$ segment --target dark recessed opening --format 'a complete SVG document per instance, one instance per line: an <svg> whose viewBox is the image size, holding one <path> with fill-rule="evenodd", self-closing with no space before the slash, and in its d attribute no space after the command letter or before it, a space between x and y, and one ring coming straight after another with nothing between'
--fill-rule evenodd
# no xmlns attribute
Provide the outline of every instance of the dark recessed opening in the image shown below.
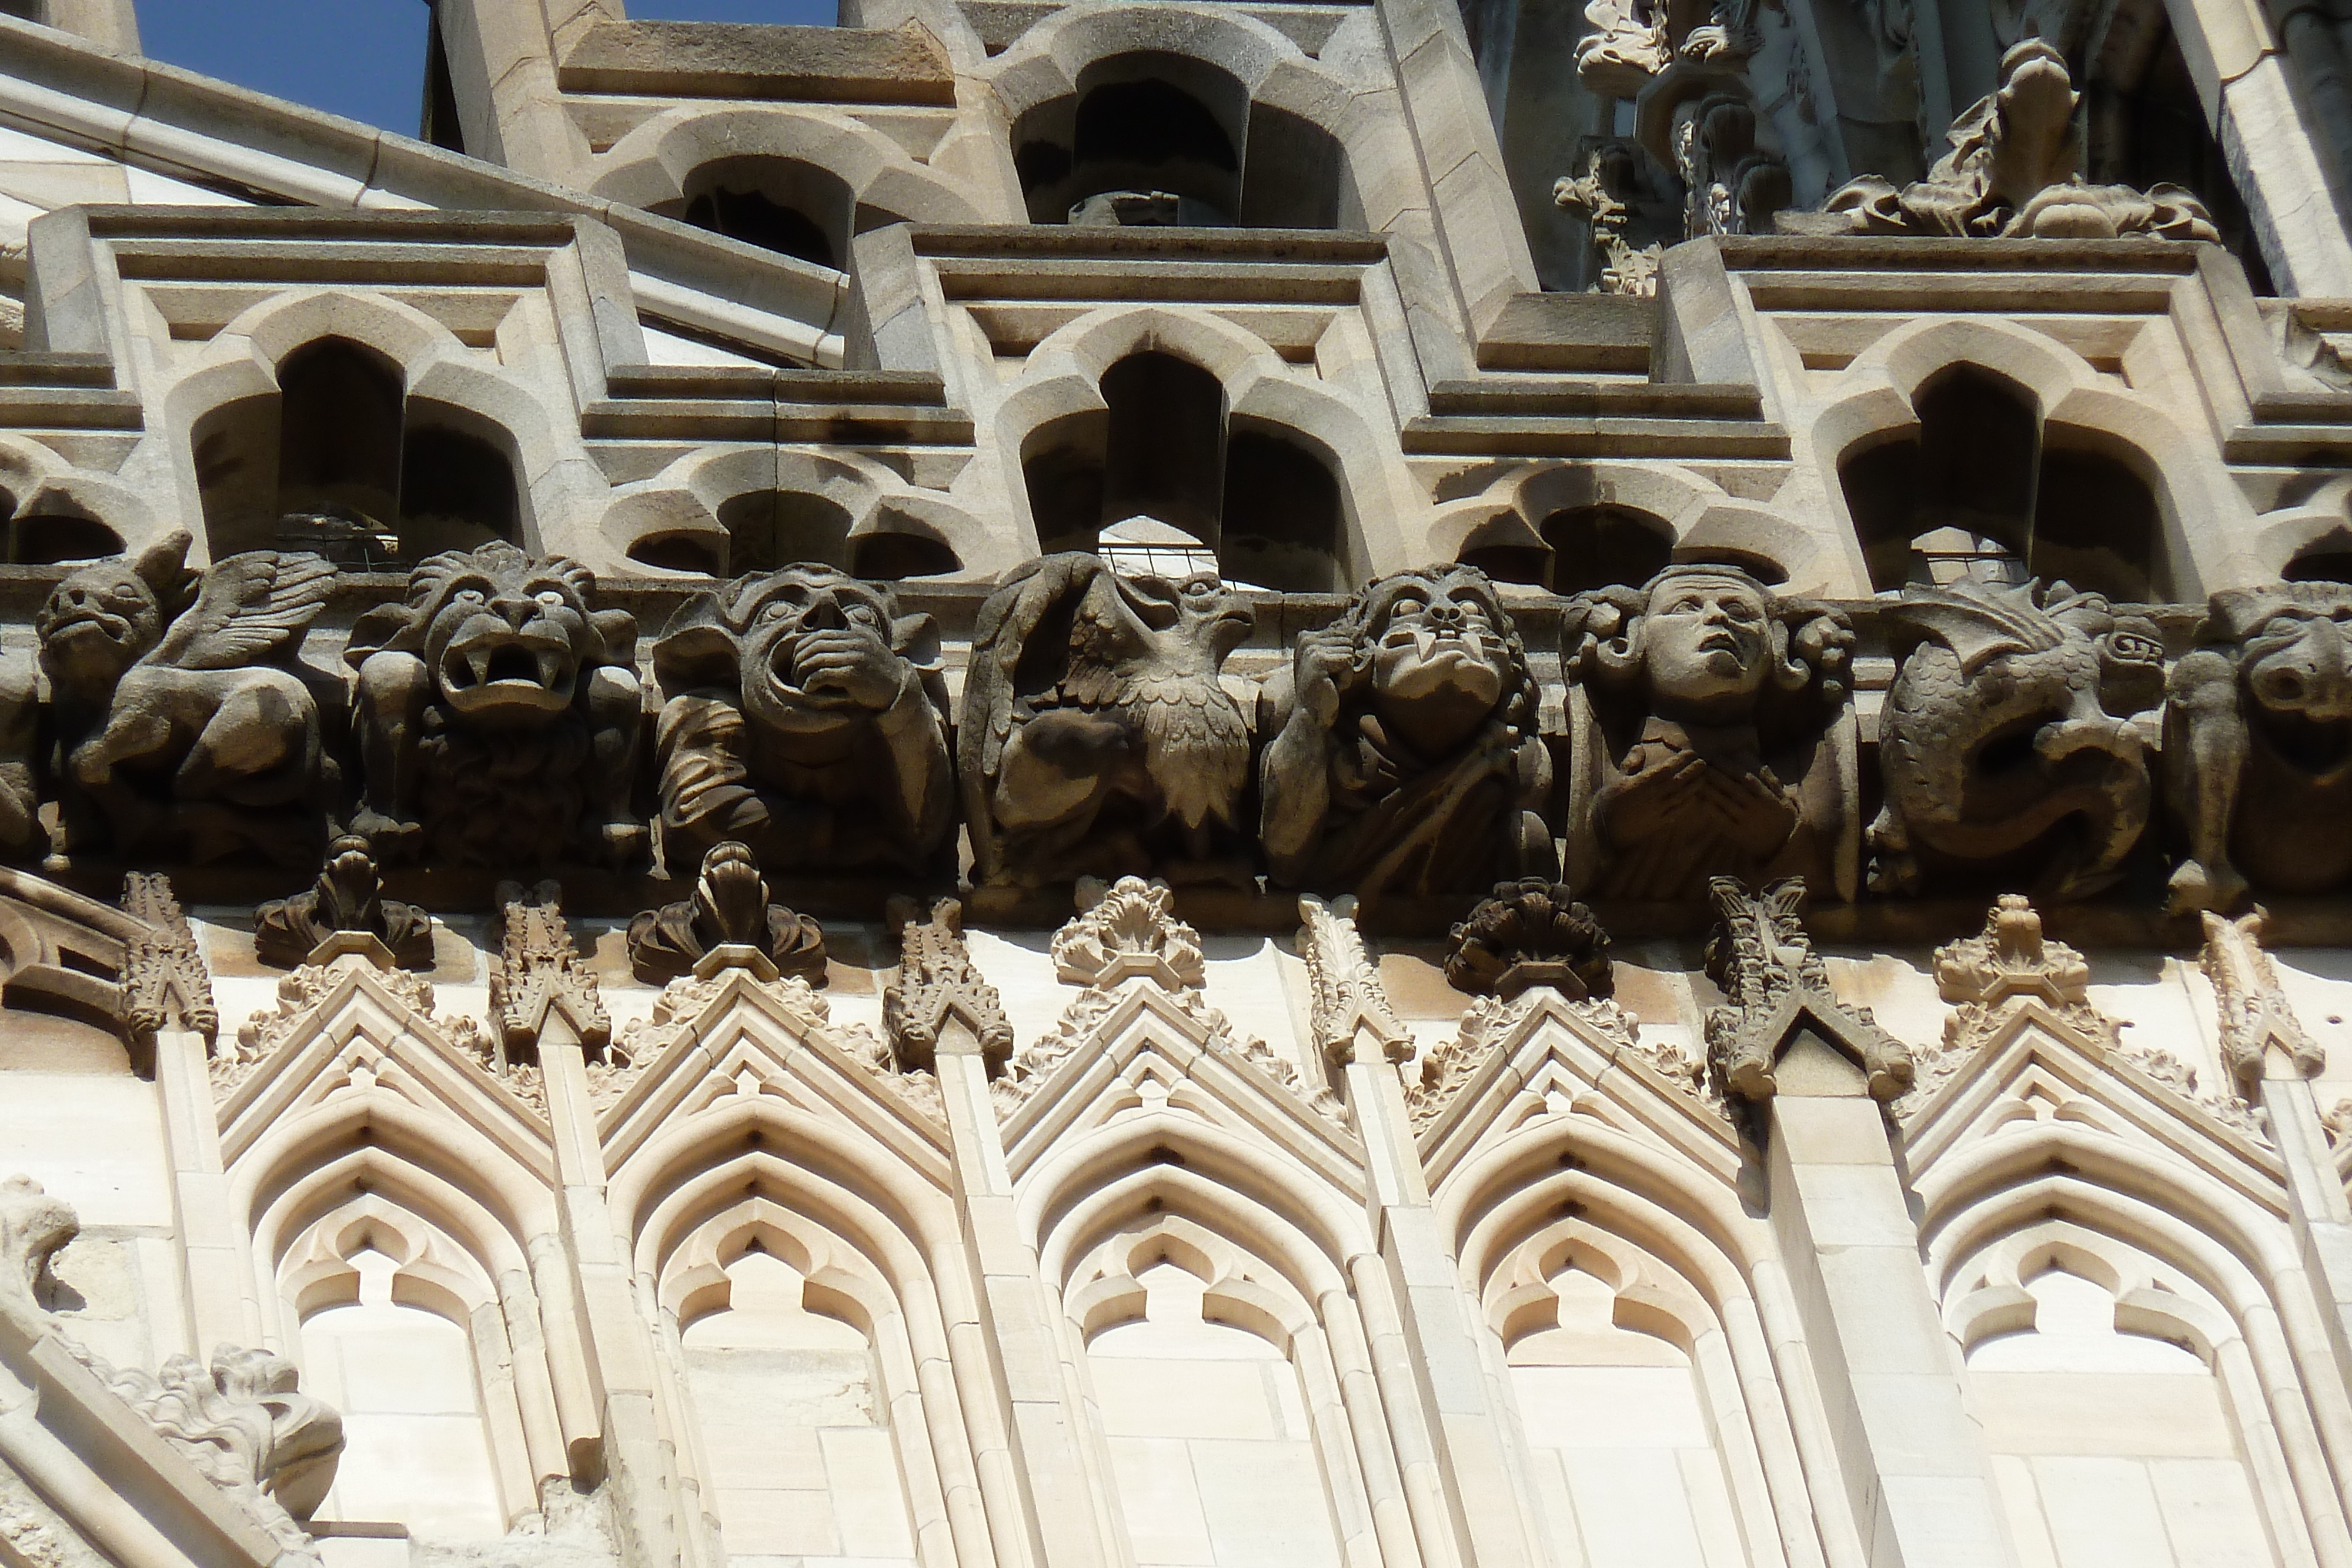
<svg viewBox="0 0 2352 1568"><path fill-rule="evenodd" d="M14 519L7 526L6 559L11 565L46 565L101 559L124 553L125 544L119 532L101 523L77 516L36 516Z"/></svg>
<svg viewBox="0 0 2352 1568"><path fill-rule="evenodd" d="M706 533L675 532L649 536L632 542L625 553L630 559L658 570L718 576L728 575L727 543Z"/></svg>
<svg viewBox="0 0 2352 1568"><path fill-rule="evenodd" d="M865 535L853 541L852 570L854 575L866 580L892 581L945 574L961 570L962 563L953 549L944 542L914 533L887 532Z"/></svg>

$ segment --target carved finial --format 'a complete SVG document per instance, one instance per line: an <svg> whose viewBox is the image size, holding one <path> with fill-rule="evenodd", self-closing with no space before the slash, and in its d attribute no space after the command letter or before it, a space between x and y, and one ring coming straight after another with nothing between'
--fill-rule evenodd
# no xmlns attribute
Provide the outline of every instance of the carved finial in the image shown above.
<svg viewBox="0 0 2352 1568"><path fill-rule="evenodd" d="M552 1017L562 1017L592 1060L601 1058L611 1041L611 1020L600 999L594 976L583 965L561 909L561 884L547 879L527 892L517 883L501 883L496 892L502 949L489 975L488 998L507 1062L537 1060L539 1039Z"/></svg>
<svg viewBox="0 0 2352 1568"><path fill-rule="evenodd" d="M646 983L662 983L690 972L702 976L728 967L748 968L761 981L790 975L820 986L824 983L826 954L822 928L813 918L770 901L768 886L751 851L742 843L726 841L706 853L692 897L638 914L628 926L627 947L634 974Z"/></svg>
<svg viewBox="0 0 2352 1568"><path fill-rule="evenodd" d="M1948 1049L1970 1049L1992 1034L2013 1009L2009 1005L2020 998L2035 998L2093 1039L2111 1047L2118 1038L2119 1024L2099 1013L2087 1000L2090 967L2077 949L2043 937L2042 917L2024 894L2001 894L1989 913L1984 932L1937 949L1933 967L1941 998L1956 1007L1946 1021L1945 1045Z"/></svg>
<svg viewBox="0 0 2352 1568"><path fill-rule="evenodd" d="M2274 964L2259 941L2267 915L2259 905L2251 914L2233 919L2208 912L2201 915L2206 939L2200 964L2214 986L2219 1005L2221 1043L2224 1064L2242 1094L2250 1101L2256 1098L2268 1055L2274 1049L2284 1051L2304 1077L2316 1077L2326 1066L2326 1053L2305 1031L2284 995Z"/></svg>
<svg viewBox="0 0 2352 1568"><path fill-rule="evenodd" d="M1445 964L1446 977L1457 990L1510 999L1533 987L1550 987L1571 1001L1609 998L1614 991L1608 937L1586 905L1575 900L1570 887L1538 877L1501 883L1449 933L1453 946Z"/></svg>
<svg viewBox="0 0 2352 1568"><path fill-rule="evenodd" d="M78 1235L80 1223L73 1208L62 1200L47 1195L39 1181L19 1174L0 1182L0 1291L19 1315L27 1312L45 1320L47 1314L37 1300L37 1284L50 1258Z"/></svg>
<svg viewBox="0 0 2352 1568"><path fill-rule="evenodd" d="M286 1552L276 1563L319 1562L315 1545L302 1525L330 1490L344 1444L341 1417L333 1408L299 1390L299 1372L291 1362L266 1350L217 1346L208 1367L189 1355L174 1355L156 1373L118 1368L79 1346L68 1347L167 1443L226 1495L245 1508Z"/></svg>
<svg viewBox="0 0 2352 1568"><path fill-rule="evenodd" d="M1013 1049L1013 1031L1002 1009L998 991L973 967L961 930L961 904L953 898L940 898L931 905L928 918L919 918L916 901L902 896L890 901L889 919L899 934L902 952L898 974L886 988L883 1000L884 1020L900 1071L934 1071L940 1037L952 1021L966 1029L977 1042L989 1073L999 1071Z"/></svg>
<svg viewBox="0 0 2352 1568"><path fill-rule="evenodd" d="M1411 1033L1394 1014L1355 924L1356 899L1344 896L1327 902L1305 894L1298 899L1302 925L1297 943L1305 960L1311 988L1310 1024L1316 1041L1328 1061L1342 1066L1354 1060L1360 1038L1368 1032L1386 1061L1398 1064L1411 1059L1415 1048Z"/></svg>
<svg viewBox="0 0 2352 1568"><path fill-rule="evenodd" d="M124 1019L132 1034L151 1043L155 1035L176 1026L203 1035L209 1053L217 1038L218 1016L203 956L167 878L162 874L132 872L126 878L121 907L147 928L126 944L122 972Z"/></svg>
<svg viewBox="0 0 2352 1568"><path fill-rule="evenodd" d="M1727 1093L1757 1104L1776 1092L1775 1063L1801 1032L1810 1030L1863 1069L1871 1096L1884 1102L1898 1098L1912 1083L1916 1070L1908 1048L1877 1026L1867 1009L1850 1008L1834 998L1824 965L1801 921L1807 891L1802 878L1784 878L1754 894L1735 878L1717 876L1708 885L1723 923L1707 945L1707 974L1726 994L1731 1005L1710 1010L1705 1027L1711 1071Z"/></svg>
<svg viewBox="0 0 2352 1568"><path fill-rule="evenodd" d="M1173 893L1165 882L1126 876L1111 885L1097 878L1080 878L1075 894L1080 913L1056 933L1050 947L1059 978L1066 983L1108 989L1130 977L1147 977L1171 991L1204 985L1205 964L1197 932L1173 915Z"/></svg>
<svg viewBox="0 0 2352 1568"><path fill-rule="evenodd" d="M310 891L260 905L256 914L256 952L261 962L289 970L308 962L322 961L318 950L341 934L371 935L382 940L395 964L407 968L430 968L434 963L431 918L422 908L382 897L380 874L365 838L345 834L330 846L326 863Z"/></svg>

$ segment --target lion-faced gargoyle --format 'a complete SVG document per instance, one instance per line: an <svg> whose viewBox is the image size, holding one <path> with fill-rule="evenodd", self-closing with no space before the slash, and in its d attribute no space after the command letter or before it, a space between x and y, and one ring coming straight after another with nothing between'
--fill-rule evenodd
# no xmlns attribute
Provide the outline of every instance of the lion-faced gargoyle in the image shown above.
<svg viewBox="0 0 2352 1568"><path fill-rule="evenodd" d="M163 855L206 862L250 852L289 866L315 864L323 845L335 771L322 751L320 702L340 697L333 677L297 664L299 646L331 591L334 569L318 555L258 551L235 555L198 572L184 566L191 536L176 531L141 554L92 562L60 581L35 620L42 665L51 681L57 726L51 768L60 790L58 852Z"/></svg>
<svg viewBox="0 0 2352 1568"><path fill-rule="evenodd" d="M2116 614L2105 599L2054 583L2045 595L2035 582L2010 588L1965 582L1948 589L1915 590L1885 607L1898 653L1909 645L1880 716L1880 748L1886 801L1871 831L1878 891L1908 893L1937 881L2030 882L2048 899L2084 898L2111 884L2148 823L2154 794L2144 743L2130 716L2156 705L2163 692L2163 647L2159 628L2144 617Z"/></svg>
<svg viewBox="0 0 2352 1568"><path fill-rule="evenodd" d="M953 833L954 806L937 623L928 615L899 616L891 591L822 565L802 564L740 579L681 604L652 651L656 675L667 695L657 729L665 849L671 867L681 872L719 843L738 841L770 869L927 868Z"/></svg>
<svg viewBox="0 0 2352 1568"><path fill-rule="evenodd" d="M1036 886L1086 876L1161 875L1171 880L1247 882L1251 866L1237 842L1236 810L1250 770L1250 727L1242 709L1217 678L1225 657L1249 634L1255 617L1244 601L1211 572L1182 578L1120 577L1092 554L1048 555L1014 570L983 605L977 623L959 732L959 767L979 879Z"/></svg>
<svg viewBox="0 0 2352 1568"><path fill-rule="evenodd" d="M441 866L541 866L569 859L624 865L644 855L649 832L629 808L641 721L640 687L632 664L635 624L627 612L595 608L595 579L586 567L565 558L537 559L501 540L430 558L412 570L405 602L372 611L355 624L345 659L359 669L356 721L365 777L364 800L352 825L386 862L426 857Z"/></svg>
<svg viewBox="0 0 2352 1568"><path fill-rule="evenodd" d="M2167 694L2164 757L2168 794L2186 854L2170 879L2168 907L2173 913L2229 912L2246 901L2251 888L2271 895L2321 894L2352 883L2352 586L2331 582L2284 583L2213 594L2197 647L2176 664Z"/></svg>

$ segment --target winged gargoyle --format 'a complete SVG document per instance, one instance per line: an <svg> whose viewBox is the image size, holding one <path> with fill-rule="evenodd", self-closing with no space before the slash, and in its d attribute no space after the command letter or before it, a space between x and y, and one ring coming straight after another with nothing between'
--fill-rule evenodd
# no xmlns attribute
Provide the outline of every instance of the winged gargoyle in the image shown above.
<svg viewBox="0 0 2352 1568"><path fill-rule="evenodd" d="M335 568L316 554L257 551L232 556L199 572L185 567L191 536L177 530L144 552L87 564L58 583L37 618L41 664L51 682L58 728L52 771L61 786L59 853L165 853L205 862L252 851L285 865L315 866L326 839L325 811L336 775L321 744L320 691L332 702L340 683L296 662L305 633L330 597Z"/></svg>
<svg viewBox="0 0 2352 1568"><path fill-rule="evenodd" d="M1250 762L1250 728L1241 707L1219 683L1218 669L1255 624L1248 605L1212 572L1182 578L1120 577L1090 553L1051 554L1014 570L983 605L976 628L959 728L959 768L979 879L1035 886L1088 875L1159 874L1176 880L1246 880L1251 867L1231 846Z"/></svg>
<svg viewBox="0 0 2352 1568"><path fill-rule="evenodd" d="M1903 660L1879 720L1886 801L1871 831L1880 892L1916 892L1939 873L2037 878L2044 897L2085 897L2111 883L2149 821L2153 789L2143 740L2130 716L2155 706L2164 694L2163 645L2158 627L2144 617L2116 614L2105 599L2057 583L2043 594L2037 581L2011 587L1973 583L1910 592L1886 608Z"/></svg>

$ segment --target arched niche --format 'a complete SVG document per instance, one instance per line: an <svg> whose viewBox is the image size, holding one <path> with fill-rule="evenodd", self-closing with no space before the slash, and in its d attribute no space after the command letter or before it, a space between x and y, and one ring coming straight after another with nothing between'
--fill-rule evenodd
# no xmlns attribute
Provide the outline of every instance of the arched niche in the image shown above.
<svg viewBox="0 0 2352 1568"><path fill-rule="evenodd" d="M2061 580L2123 601L2145 601L2168 591L2161 549L2161 517L2154 489L2132 465L2112 452L2095 450L2073 433L2052 441L2033 392L1995 371L1962 361L1927 379L1911 399L1918 422L1910 429L1848 452L1839 463L1840 481L1876 592L1891 593L1908 586L1946 586L1963 579L1997 582Z"/></svg>
<svg viewBox="0 0 2352 1568"><path fill-rule="evenodd" d="M1561 508L1545 517L1536 533L1541 544L1527 543L1524 533L1497 542L1485 542L1483 535L1474 535L1458 555L1465 563L1478 566L1496 580L1525 584L1567 594L1612 586L1637 586L1646 582L1673 560L1675 546L1672 526L1664 519L1635 508L1602 503Z"/></svg>
<svg viewBox="0 0 2352 1568"><path fill-rule="evenodd" d="M838 268L845 266L850 238L859 225L854 193L838 174L800 160L774 155L749 155L709 160L692 170L681 183L680 197L655 210L718 234L821 266ZM887 215L876 214L878 222L894 221Z"/></svg>
<svg viewBox="0 0 2352 1568"><path fill-rule="evenodd" d="M749 493L723 502L718 509L719 521L727 529L727 558L713 572L733 574L770 570L798 561L814 562L847 570L851 564L848 537L854 519L848 509L832 497L803 491L770 490Z"/></svg>
<svg viewBox="0 0 2352 1568"><path fill-rule="evenodd" d="M1295 433L1265 419L1233 417L1219 378L1181 356L1147 349L1113 361L1098 381L1104 408L1065 415L1033 431L1024 449L1024 473L1041 550L1094 550L1104 528L1140 516L1178 529L1214 552L1221 573L1236 584L1285 591L1338 591L1345 512L1339 478L1328 455Z"/></svg>
<svg viewBox="0 0 2352 1568"><path fill-rule="evenodd" d="M331 336L303 344L280 361L276 393L232 401L198 417L190 436L210 552L215 559L256 549L307 549L356 570L398 570L439 551L521 537L518 466L508 434L472 412L406 394L402 369L380 350Z"/></svg>
<svg viewBox="0 0 2352 1568"><path fill-rule="evenodd" d="M1013 136L1015 166L1032 222L1041 224L1140 222L1207 226L1232 225L1324 228L1364 222L1338 140L1309 119L1276 106L1255 102L1246 85L1219 66L1173 52L1149 50L1110 55L1080 69L1073 92L1033 107L1016 120ZM1140 212L1132 205L1116 213L1099 198L1151 193L1174 195L1177 203Z"/></svg>
<svg viewBox="0 0 2352 1568"><path fill-rule="evenodd" d="M0 559L9 565L47 565L100 559L122 553L126 547L122 536L108 524L76 511L62 509L55 498L24 499L5 486L0 486L0 519L5 520L5 550Z"/></svg>
<svg viewBox="0 0 2352 1568"><path fill-rule="evenodd" d="M2352 583L2352 531L2338 527L2301 548L2283 569L2282 577L2287 581Z"/></svg>

